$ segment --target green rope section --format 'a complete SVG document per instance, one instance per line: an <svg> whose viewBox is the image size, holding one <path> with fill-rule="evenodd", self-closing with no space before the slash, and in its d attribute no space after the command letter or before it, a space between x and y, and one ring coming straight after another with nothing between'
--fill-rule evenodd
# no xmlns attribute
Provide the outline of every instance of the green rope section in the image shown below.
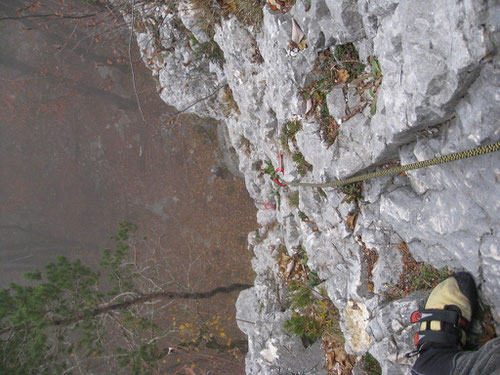
<svg viewBox="0 0 500 375"><path fill-rule="evenodd" d="M500 150L500 142L498 142L493 144L482 146L472 149L454 153L419 162L412 163L407 165L394 167L361 175L339 180L323 183L291 182L283 182L286 184L291 186L308 187L316 187L320 188L341 186L382 176L401 173L402 172L431 166L450 162L473 157L488 153L494 152Z"/></svg>

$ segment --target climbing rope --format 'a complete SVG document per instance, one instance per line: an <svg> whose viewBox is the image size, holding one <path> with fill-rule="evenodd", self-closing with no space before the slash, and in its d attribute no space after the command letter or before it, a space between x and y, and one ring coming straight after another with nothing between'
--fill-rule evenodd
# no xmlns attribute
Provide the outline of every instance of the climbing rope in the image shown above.
<svg viewBox="0 0 500 375"><path fill-rule="evenodd" d="M354 176L349 178L322 183L292 182L288 182L284 181L284 184L292 186L307 187L316 187L321 188L341 186L382 176L401 173L407 171L431 166L450 162L473 157L500 150L500 142L498 142L493 144L482 146L472 149L458 152L423 161L417 162L402 166L398 166L357 176Z"/></svg>

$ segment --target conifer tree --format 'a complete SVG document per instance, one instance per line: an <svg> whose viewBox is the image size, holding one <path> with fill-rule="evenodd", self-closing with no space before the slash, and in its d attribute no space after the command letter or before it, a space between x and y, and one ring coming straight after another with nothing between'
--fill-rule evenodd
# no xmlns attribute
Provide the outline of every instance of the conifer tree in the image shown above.
<svg viewBox="0 0 500 375"><path fill-rule="evenodd" d="M25 375L32 374L61 374L99 372L112 370L116 373L157 374L167 355L174 349L198 350L202 342L219 348L227 348L217 343L214 338L203 334L202 328L197 338L186 342L179 342L175 348L162 346L163 340L169 333L149 312L156 301L168 301L182 299L198 300L250 287L244 284L234 284L202 292L184 292L164 290L160 288L145 290L142 278L147 277L140 273L130 251L129 241L138 229L134 224L123 222L114 238L115 247L103 250L99 269L93 269L79 260L71 261L62 256L47 265L44 272L36 270L25 275L28 286L12 283L9 288L0 291L0 373Z"/></svg>

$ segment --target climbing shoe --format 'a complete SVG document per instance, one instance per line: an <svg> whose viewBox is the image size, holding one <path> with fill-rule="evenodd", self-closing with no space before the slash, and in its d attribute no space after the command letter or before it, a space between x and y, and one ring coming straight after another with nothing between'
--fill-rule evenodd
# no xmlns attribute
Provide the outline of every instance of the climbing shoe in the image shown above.
<svg viewBox="0 0 500 375"><path fill-rule="evenodd" d="M412 313L410 319L411 323L420 323L420 329L415 335L415 343L417 350L407 354L407 357L418 354L420 355L412 370L412 374L451 374L454 367L454 357L465 346L466 336L471 320L477 309L478 305L477 290L472 276L466 272L459 272L450 276L435 287L430 294L423 309Z"/></svg>

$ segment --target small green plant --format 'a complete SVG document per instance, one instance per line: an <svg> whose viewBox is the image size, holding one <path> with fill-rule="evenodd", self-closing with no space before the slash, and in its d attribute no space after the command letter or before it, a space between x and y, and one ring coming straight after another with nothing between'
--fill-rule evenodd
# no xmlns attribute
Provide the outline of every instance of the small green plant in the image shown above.
<svg viewBox="0 0 500 375"><path fill-rule="evenodd" d="M346 121L356 114L363 111L370 104L370 114L375 115L378 91L382 81L381 68L377 58L373 56L369 58L369 71L365 72L367 65L359 60L359 56L352 42L342 45L338 45L331 52L330 48L319 53L314 65L313 72L318 78L299 92L308 103L310 109L307 115L314 115L320 126L322 137L329 146L333 144L337 137L340 126L338 120ZM341 119L334 119L330 114L326 102L326 95L339 85L343 85L343 91L355 87L356 93L360 98L360 103L354 107L349 109L349 113Z"/></svg>
<svg viewBox="0 0 500 375"><path fill-rule="evenodd" d="M285 331L289 334L299 336L297 337L305 338L313 342L317 340L321 335L321 327L319 323L312 317L308 316L303 316L297 313L293 313L291 318L285 321L284 326Z"/></svg>
<svg viewBox="0 0 500 375"><path fill-rule="evenodd" d="M291 207L298 207L299 203L299 191L296 191L288 195L288 200Z"/></svg>
<svg viewBox="0 0 500 375"><path fill-rule="evenodd" d="M316 117L319 122L321 131L323 138L329 147L333 144L337 137L338 131L340 127L335 119L330 115L328 107L326 101L326 95L324 100L323 100L319 108L319 116Z"/></svg>
<svg viewBox="0 0 500 375"><path fill-rule="evenodd" d="M355 183L339 186L339 189L342 193L346 194L345 195L344 201L348 203L355 202L356 204L361 197L362 191L362 182L357 182Z"/></svg>
<svg viewBox="0 0 500 375"><path fill-rule="evenodd" d="M305 159L302 153L299 152L294 154L293 153L292 160L296 163L298 171L301 176L305 176L306 175L308 171L312 171L313 170L313 166L305 160Z"/></svg>
<svg viewBox="0 0 500 375"><path fill-rule="evenodd" d="M314 303L314 299L311 288L306 285L300 284L294 281L292 281L289 288L290 292L290 300L294 309L298 309L310 306Z"/></svg>
<svg viewBox="0 0 500 375"><path fill-rule="evenodd" d="M339 335L339 342L343 341L339 325L339 316L338 311L329 299L325 289L318 286L323 282L316 272L310 270L307 265L308 259L305 249L301 246L297 250L294 256L290 257L286 255L279 255L277 259L280 264L280 270L288 269L291 261L294 266L291 272L285 275L289 280L287 282L289 292L288 296L290 307L294 312L289 320L286 321L284 326L288 333L296 335L309 341L314 341L319 338L328 336Z"/></svg>
<svg viewBox="0 0 500 375"><path fill-rule="evenodd" d="M281 143L283 147L286 151L290 152L289 141L292 141L296 147L297 142L295 137L298 132L302 129L302 123L297 120L292 120L286 122L283 127L283 133L281 137ZM297 164L298 171L301 176L304 176L307 172L312 170L313 166L305 160L303 154L299 152L295 152L292 156L292 160Z"/></svg>
<svg viewBox="0 0 500 375"><path fill-rule="evenodd" d="M363 361L363 368L365 371L367 375L380 375L382 374L382 370L380 365L378 361L368 352L367 352L365 356L364 355L362 359Z"/></svg>
<svg viewBox="0 0 500 375"><path fill-rule="evenodd" d="M284 256L288 256L288 251L285 245L284 244L280 244L277 249L275 257L275 259L279 262L282 257Z"/></svg>
<svg viewBox="0 0 500 375"><path fill-rule="evenodd" d="M269 175L271 179L275 179L276 177L276 173L275 168L270 160L265 160L266 166L264 170L264 173Z"/></svg>
<svg viewBox="0 0 500 375"><path fill-rule="evenodd" d="M292 120L286 122L283 127L283 133L281 137L281 143L283 147L286 151L290 152L290 148L288 143L290 139L296 146L296 139L295 137L298 132L302 127L302 123L300 121L296 120Z"/></svg>
<svg viewBox="0 0 500 375"><path fill-rule="evenodd" d="M312 288L313 288L319 285L324 281L322 280L321 280L316 272L312 271L310 271L308 275L309 281L308 279L307 285ZM326 298L326 291L322 288L320 288L320 295L325 298ZM306 260L306 264L307 266L307 262Z"/></svg>
<svg viewBox="0 0 500 375"><path fill-rule="evenodd" d="M302 211L299 211L298 214L299 217L302 221L307 222L310 220L308 216Z"/></svg>
<svg viewBox="0 0 500 375"><path fill-rule="evenodd" d="M288 308L293 311L291 316L284 324L284 328L287 333L301 338L303 345L307 347L316 340L321 339L326 355L326 367L331 369L334 365L344 373L350 373L355 362L355 357L347 355L344 350L344 338L339 323L340 317L339 312L328 297L326 290L320 286L323 282L316 272L311 271L307 265L308 259L305 249L301 245L291 257L284 251L278 251L277 257L279 272L283 282L288 288ZM339 361L339 355L346 359Z"/></svg>
<svg viewBox="0 0 500 375"><path fill-rule="evenodd" d="M244 24L256 27L258 30L261 27L263 19L263 8L265 4L265 0L234 0L234 9L230 12L234 13L238 20Z"/></svg>
<svg viewBox="0 0 500 375"><path fill-rule="evenodd" d="M351 83L356 84L356 91L359 96L364 99L362 106L363 109L366 105L370 104L370 113L372 116L376 113L377 99L378 91L381 85L382 79L383 78L381 69L380 65L376 56L369 57L370 69L369 71L361 75L355 80ZM365 93L368 92L369 96L367 99Z"/></svg>
<svg viewBox="0 0 500 375"><path fill-rule="evenodd" d="M321 195L323 199L328 200L328 197L325 191L323 190L325 189L319 188L318 189L318 193Z"/></svg>
<svg viewBox="0 0 500 375"><path fill-rule="evenodd" d="M284 150L287 150L285 151L289 152L291 151L288 143L288 138L284 133L280 138L280 142Z"/></svg>
<svg viewBox="0 0 500 375"><path fill-rule="evenodd" d="M420 273L412 276L412 283L415 290L426 289L431 288L439 283L448 277L450 273L448 267L437 269L430 265L431 264L423 263L420 269Z"/></svg>
<svg viewBox="0 0 500 375"><path fill-rule="evenodd" d="M399 281L396 285L392 285L385 293L385 301L388 302L396 300L407 296L415 291L420 289L427 290L431 289L451 274L453 272L446 267L445 267L438 270L428 263L420 262L416 262L409 250L406 244L403 242L395 246L401 253L403 260L403 269L401 273Z"/></svg>
<svg viewBox="0 0 500 375"><path fill-rule="evenodd" d="M364 69L366 65L359 61L359 56L352 42L344 45L340 45L335 48L333 52L328 49L321 52L315 62L313 72L319 77L309 85L298 92L312 105L309 114L313 113L320 125L321 133L326 143L330 146L333 144L338 134L339 126L338 122L330 115L326 101L326 95L338 85L347 83L357 78Z"/></svg>
<svg viewBox="0 0 500 375"><path fill-rule="evenodd" d="M285 126L284 131L288 138L289 137L290 138L295 137L299 130L301 130L302 126L301 122L297 120L293 120L295 121L289 121L285 123Z"/></svg>
<svg viewBox="0 0 500 375"><path fill-rule="evenodd" d="M339 324L339 313L327 296L326 292L323 287L315 290L313 286L301 284L300 282L292 282L290 285L290 307L294 312L291 318L286 321L284 327L287 332L309 340L313 342L319 338L326 337L334 338L339 343L343 344L344 340ZM308 284L316 286L322 282L316 274L314 279L310 279Z"/></svg>
<svg viewBox="0 0 500 375"><path fill-rule="evenodd" d="M353 43L348 43L336 46L334 52L334 60L344 68L349 74L349 80L351 81L355 79L364 72L366 65L359 60L359 55Z"/></svg>

